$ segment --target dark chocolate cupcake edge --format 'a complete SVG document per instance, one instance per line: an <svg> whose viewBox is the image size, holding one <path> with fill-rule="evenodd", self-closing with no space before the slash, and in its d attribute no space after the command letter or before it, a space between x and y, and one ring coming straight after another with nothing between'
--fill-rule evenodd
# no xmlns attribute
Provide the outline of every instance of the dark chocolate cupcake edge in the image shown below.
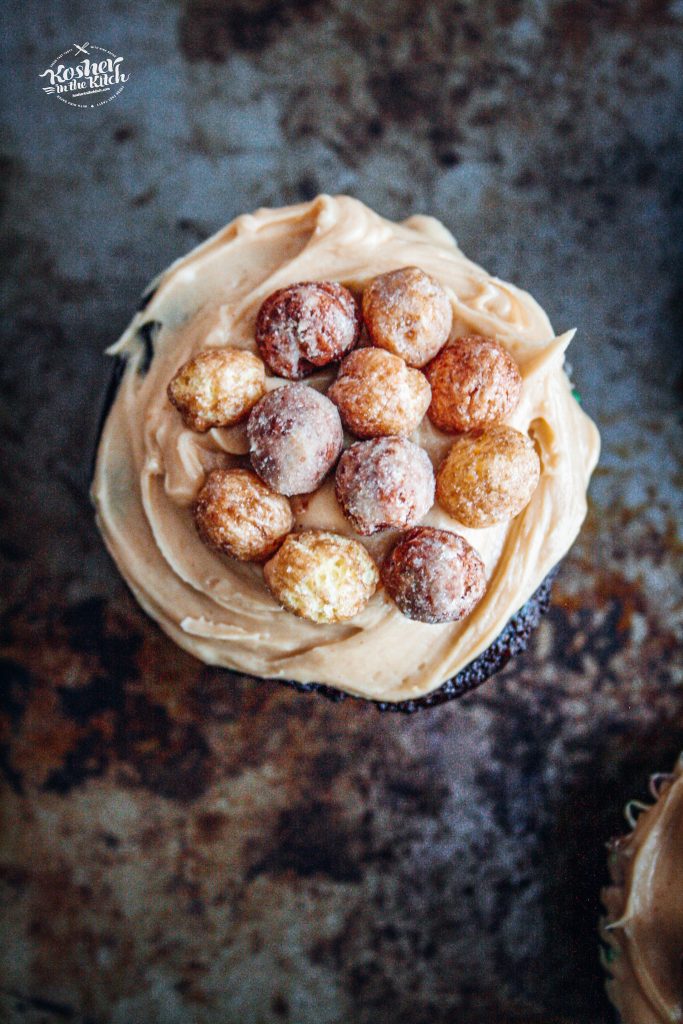
<svg viewBox="0 0 683 1024"><path fill-rule="evenodd" d="M259 679L260 682L274 682L291 687L302 693L316 693L336 703L349 699L372 705L380 712L392 712L411 714L422 709L434 707L455 699L479 687L507 664L512 658L526 649L531 635L550 606L552 586L560 565L551 570L534 593L510 620L493 643L467 666L432 692L419 697L397 702L378 701L348 693L326 684L277 679L267 680ZM248 676L241 678L258 678Z"/></svg>

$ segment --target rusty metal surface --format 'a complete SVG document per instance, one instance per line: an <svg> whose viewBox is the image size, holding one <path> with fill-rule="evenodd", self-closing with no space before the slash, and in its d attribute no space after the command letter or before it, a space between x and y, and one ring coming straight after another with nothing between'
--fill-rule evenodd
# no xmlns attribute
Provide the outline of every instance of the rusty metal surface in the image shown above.
<svg viewBox="0 0 683 1024"><path fill-rule="evenodd" d="M188 0L154 5L36 1L12 9L3 43L3 178L7 251L2 379L2 772L0 1018L15 1024L187 1024L370 1024L513 1024L606 1024L611 1020L598 965L596 928L607 838L622 827L621 806L644 793L648 773L669 766L683 742L683 681L675 666L681 638L680 296L681 5L654 0L463 3ZM139 611L101 548L87 500L87 479L99 397L109 371L101 352L122 330L148 278L243 209L307 198L321 190L351 192L393 218L428 211L445 220L469 255L534 292L560 329L579 326L571 362L586 406L602 428L604 447L586 527L560 572L551 609L524 656L480 690L450 705L403 719L349 702L338 706L275 686L228 681L175 649ZM36 74L77 37L123 54L132 76L120 98L98 110L73 110L42 94Z"/></svg>

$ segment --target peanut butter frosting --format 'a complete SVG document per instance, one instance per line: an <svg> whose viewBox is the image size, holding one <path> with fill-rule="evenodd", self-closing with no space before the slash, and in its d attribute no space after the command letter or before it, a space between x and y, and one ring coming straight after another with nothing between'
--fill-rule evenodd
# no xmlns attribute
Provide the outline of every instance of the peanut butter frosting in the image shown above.
<svg viewBox="0 0 683 1024"><path fill-rule="evenodd" d="M602 927L603 937L609 945L606 965L612 977L608 983L608 992L620 1013L623 1024L680 1024L683 1020L683 754L671 776L654 777L656 803L648 808L641 807L633 832L628 836L615 842L612 852L611 872L615 884L602 894L609 915Z"/></svg>
<svg viewBox="0 0 683 1024"><path fill-rule="evenodd" d="M434 218L419 215L398 224L382 218L352 197L322 195L311 202L242 216L162 273L148 302L109 353L125 359L125 369L101 437L92 492L99 526L110 553L142 606L179 645L207 663L258 676L327 684L356 695L383 701L400 701L428 694L476 658L497 636L571 546L586 514L586 489L600 450L597 430L575 399L563 363L573 330L556 337L546 314L528 293L493 277L463 255L450 233ZM230 560L203 545L194 526L191 508L208 470L247 463L246 424L199 433L187 429L166 396L168 382L184 362L205 348L228 345L255 352L254 323L261 304L275 290L303 280L339 281L358 295L375 276L405 266L418 266L443 286L453 307L452 337L475 333L495 337L515 358L523 378L522 399L507 423L533 438L541 459L541 480L525 510L509 522L482 529L466 529L435 504L422 523L457 532L472 544L485 563L488 590L473 612L461 622L433 625L406 619L381 588L354 620L324 626L295 617L277 605L264 585L262 567ZM314 494L292 499L296 529L319 528L355 537L337 502L330 477ZM436 468L454 439L437 430L426 417L410 438L425 449ZM395 530L361 540L378 562L397 536ZM313 374L306 382L322 392L332 383L336 366ZM271 375L268 390L288 382Z"/></svg>

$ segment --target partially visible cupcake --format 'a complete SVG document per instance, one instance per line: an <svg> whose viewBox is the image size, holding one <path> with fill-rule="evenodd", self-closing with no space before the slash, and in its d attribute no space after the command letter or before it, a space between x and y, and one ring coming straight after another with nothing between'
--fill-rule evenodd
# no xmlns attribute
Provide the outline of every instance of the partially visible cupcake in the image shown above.
<svg viewBox="0 0 683 1024"><path fill-rule="evenodd" d="M338 698L349 694L406 712L449 699L484 681L523 647L547 604L552 573L579 531L586 509L586 488L600 448L597 431L576 401L562 364L573 331L556 337L545 314L529 295L490 276L464 257L447 231L429 216L392 225L352 198L322 196L308 204L241 217L163 274L113 352L125 365L100 441L93 490L98 522L107 546L142 605L177 643L206 662L256 677L276 679Z"/></svg>
<svg viewBox="0 0 683 1024"><path fill-rule="evenodd" d="M683 757L682 753L671 774L652 776L650 787L654 802L651 806L635 802L628 805L626 815L632 830L629 834L613 841L610 847L609 867L612 883L602 894L606 915L601 924L601 934L605 943L603 961L609 976L606 990L620 1014L622 1024L679 1024L683 1019Z"/></svg>

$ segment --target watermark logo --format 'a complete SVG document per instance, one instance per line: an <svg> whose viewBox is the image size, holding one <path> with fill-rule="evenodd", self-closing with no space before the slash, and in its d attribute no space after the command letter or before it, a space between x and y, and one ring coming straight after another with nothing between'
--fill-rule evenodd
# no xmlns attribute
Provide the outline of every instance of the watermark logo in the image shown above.
<svg viewBox="0 0 683 1024"><path fill-rule="evenodd" d="M93 108L109 102L119 95L131 76L123 70L124 59L111 51L87 42L82 44L76 44L59 54L55 59L38 77L46 80L42 88L44 92L71 106L86 108Z"/></svg>

